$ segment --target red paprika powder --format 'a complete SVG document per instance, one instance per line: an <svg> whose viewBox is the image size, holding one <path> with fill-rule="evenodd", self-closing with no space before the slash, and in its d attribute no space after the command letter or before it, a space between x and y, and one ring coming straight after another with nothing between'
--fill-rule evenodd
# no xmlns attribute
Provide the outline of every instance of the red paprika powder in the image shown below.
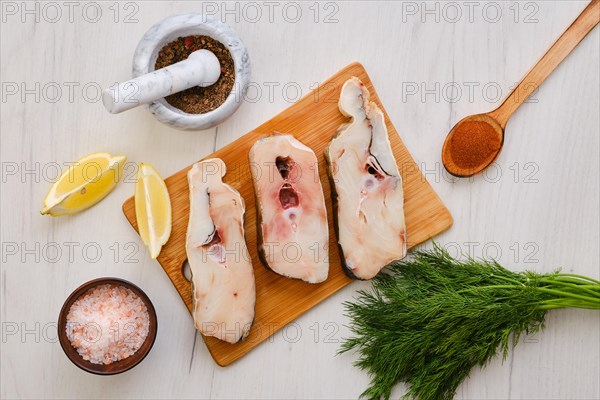
<svg viewBox="0 0 600 400"><path fill-rule="evenodd" d="M449 152L453 162L460 168L466 169L478 167L488 160L490 156L498 151L501 145L501 139L494 128L489 123L482 121L465 121L456 128L449 141Z"/></svg>

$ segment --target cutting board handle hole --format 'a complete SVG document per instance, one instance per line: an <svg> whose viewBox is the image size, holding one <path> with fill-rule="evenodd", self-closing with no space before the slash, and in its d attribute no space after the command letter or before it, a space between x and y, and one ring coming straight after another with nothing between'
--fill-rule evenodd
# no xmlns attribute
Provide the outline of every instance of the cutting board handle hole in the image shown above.
<svg viewBox="0 0 600 400"><path fill-rule="evenodd" d="M187 281L191 281L192 277L190 266L190 265L187 258L183 263L182 266L182 273L184 277Z"/></svg>

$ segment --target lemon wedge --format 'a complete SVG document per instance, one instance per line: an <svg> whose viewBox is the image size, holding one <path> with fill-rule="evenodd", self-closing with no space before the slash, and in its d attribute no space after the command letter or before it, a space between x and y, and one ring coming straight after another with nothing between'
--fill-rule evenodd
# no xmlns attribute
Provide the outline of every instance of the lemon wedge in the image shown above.
<svg viewBox="0 0 600 400"><path fill-rule="evenodd" d="M114 188L121 178L126 157L121 155L114 157L107 153L94 153L82 158L69 166L52 186L44 199L42 215L48 214L54 216L59 216L77 213L94 205L108 195Z"/></svg>
<svg viewBox="0 0 600 400"><path fill-rule="evenodd" d="M151 165L147 164L141 163L138 170L137 179L135 186L135 210L139 233L143 242L149 249L151 257L154 259L159 255L162 247L168 240L171 232L171 226L172 220L170 199L165 182Z"/></svg>

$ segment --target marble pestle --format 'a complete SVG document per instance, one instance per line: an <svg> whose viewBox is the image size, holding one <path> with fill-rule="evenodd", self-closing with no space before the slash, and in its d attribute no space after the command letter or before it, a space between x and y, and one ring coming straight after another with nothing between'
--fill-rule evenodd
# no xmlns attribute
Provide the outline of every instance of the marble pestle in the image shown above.
<svg viewBox="0 0 600 400"><path fill-rule="evenodd" d="M177 93L195 86L207 87L215 83L219 79L221 71L219 61L213 53L207 50L197 50L189 55L187 59L166 67L109 87L104 90L102 98L104 106L109 112L114 114L129 110L137 106L150 103L175 93Z"/></svg>

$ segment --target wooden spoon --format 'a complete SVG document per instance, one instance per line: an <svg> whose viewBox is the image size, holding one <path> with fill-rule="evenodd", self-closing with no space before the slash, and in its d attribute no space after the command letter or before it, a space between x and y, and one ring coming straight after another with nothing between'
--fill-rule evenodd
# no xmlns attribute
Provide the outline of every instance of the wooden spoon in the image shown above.
<svg viewBox="0 0 600 400"><path fill-rule="evenodd" d="M592 0L577 18L529 72L498 108L488 113L469 116L458 122L449 133L444 143L442 151L442 161L446 169L450 174L460 177L469 177L482 171L492 163L501 151L504 140L504 129L510 117L596 25L600 22L600 0ZM466 160L461 156L460 151L469 151L465 146L469 146L474 150L479 150L480 156L473 159ZM472 135L474 128L478 130L478 135Z"/></svg>

